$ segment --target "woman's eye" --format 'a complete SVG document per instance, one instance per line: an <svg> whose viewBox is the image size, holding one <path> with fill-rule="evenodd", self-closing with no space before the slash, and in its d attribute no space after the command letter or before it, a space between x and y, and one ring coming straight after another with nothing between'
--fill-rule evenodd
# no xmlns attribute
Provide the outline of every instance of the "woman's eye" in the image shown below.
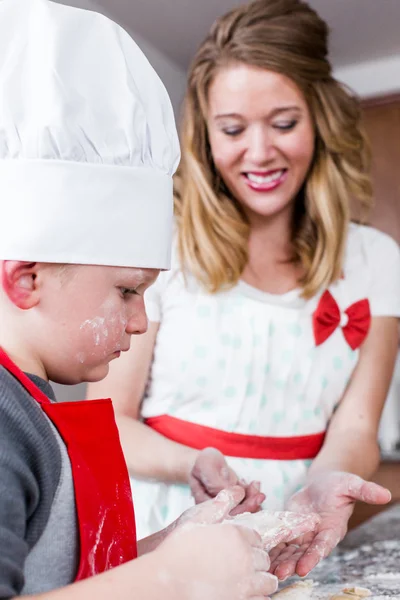
<svg viewBox="0 0 400 600"><path fill-rule="evenodd" d="M224 129L222 130L225 135L230 136L236 136L240 135L243 131L243 129L235 128L227 128L229 129Z"/></svg>
<svg viewBox="0 0 400 600"><path fill-rule="evenodd" d="M297 121L296 120L292 120L290 121L284 121L278 122L273 125L274 128L283 131L287 131L291 130L297 125Z"/></svg>

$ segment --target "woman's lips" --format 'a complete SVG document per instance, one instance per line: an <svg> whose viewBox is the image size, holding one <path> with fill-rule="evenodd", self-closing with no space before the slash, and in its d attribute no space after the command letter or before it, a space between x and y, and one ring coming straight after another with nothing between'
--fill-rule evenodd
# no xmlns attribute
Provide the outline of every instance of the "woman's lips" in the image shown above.
<svg viewBox="0 0 400 600"><path fill-rule="evenodd" d="M261 192L270 191L275 189L285 181L287 174L287 169L281 169L265 172L254 172L256 171L242 173L242 176L247 185L253 190Z"/></svg>

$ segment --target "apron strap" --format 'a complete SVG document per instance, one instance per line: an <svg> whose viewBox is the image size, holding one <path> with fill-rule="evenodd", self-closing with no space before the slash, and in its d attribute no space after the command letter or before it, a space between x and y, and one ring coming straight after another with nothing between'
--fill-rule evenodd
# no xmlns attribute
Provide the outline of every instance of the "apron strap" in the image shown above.
<svg viewBox="0 0 400 600"><path fill-rule="evenodd" d="M39 404L51 404L49 399L31 380L10 358L0 346L0 365L2 366L18 380L19 382Z"/></svg>
<svg viewBox="0 0 400 600"><path fill-rule="evenodd" d="M66 447L71 465L78 521L80 546L80 558L76 581L105 571L137 557L136 533L134 511L128 472L119 439L119 434L115 421L111 399L52 403L46 396L13 362L0 346L0 363L26 390L41 406L42 410L57 429Z"/></svg>

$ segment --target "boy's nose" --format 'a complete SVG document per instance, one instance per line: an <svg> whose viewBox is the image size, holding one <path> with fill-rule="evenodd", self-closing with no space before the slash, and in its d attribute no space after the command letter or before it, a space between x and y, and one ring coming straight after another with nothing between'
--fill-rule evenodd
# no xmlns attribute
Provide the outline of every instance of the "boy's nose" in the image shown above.
<svg viewBox="0 0 400 600"><path fill-rule="evenodd" d="M127 333L133 335L138 335L146 333L148 326L148 320L143 299L144 298L140 298L138 303L135 303L134 311L127 323L126 330Z"/></svg>

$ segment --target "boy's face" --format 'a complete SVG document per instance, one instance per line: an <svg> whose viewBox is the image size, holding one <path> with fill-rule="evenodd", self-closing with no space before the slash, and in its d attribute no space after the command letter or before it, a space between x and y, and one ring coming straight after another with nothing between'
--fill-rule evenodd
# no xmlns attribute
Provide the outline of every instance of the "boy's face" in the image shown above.
<svg viewBox="0 0 400 600"><path fill-rule="evenodd" d="M74 265L64 267L39 264L35 281L39 295L39 301L35 307L34 321L35 331L39 332L41 341L40 356L49 379L61 383L71 384L86 381L97 381L107 376L109 362L119 356L120 352L129 349L131 335L145 333L147 329L147 319L143 297L144 292L157 278L160 270L152 269L126 268Z"/></svg>

